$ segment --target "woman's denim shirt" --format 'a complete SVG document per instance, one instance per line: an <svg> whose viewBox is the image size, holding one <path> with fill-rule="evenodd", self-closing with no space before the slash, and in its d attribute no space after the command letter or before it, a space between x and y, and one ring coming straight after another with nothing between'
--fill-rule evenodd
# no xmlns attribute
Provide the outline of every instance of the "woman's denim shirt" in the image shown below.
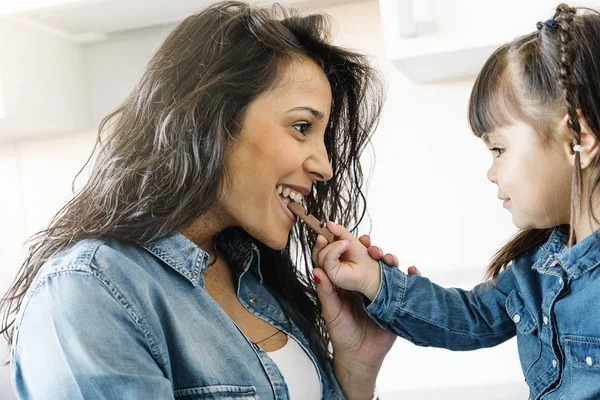
<svg viewBox="0 0 600 400"><path fill-rule="evenodd" d="M46 263L38 273L25 298L17 319L11 357L13 386L21 399L280 399L289 399L287 386L277 367L266 353L248 339L205 290L202 274L208 263L209 255L181 234L177 233L144 246L113 241L83 240ZM276 299L262 284L258 248L241 233L233 233L226 240L221 236L220 246L233 267L239 301L252 313L286 333L306 351L316 366L321 381L322 397L326 399L344 399L334 376L331 365L315 333L297 317L284 301Z"/></svg>
<svg viewBox="0 0 600 400"><path fill-rule="evenodd" d="M381 268L381 286L373 302L366 306L366 310L382 327L419 345L440 347L455 350L470 350L494 346L516 335L522 369L530 389L530 399L600 399L600 268L600 235L591 235L570 249L565 247L569 236L560 228L556 228L547 242L536 250L514 260L500 275L494 285L482 284L469 291L453 288L445 289L418 275L407 275L394 268Z"/></svg>

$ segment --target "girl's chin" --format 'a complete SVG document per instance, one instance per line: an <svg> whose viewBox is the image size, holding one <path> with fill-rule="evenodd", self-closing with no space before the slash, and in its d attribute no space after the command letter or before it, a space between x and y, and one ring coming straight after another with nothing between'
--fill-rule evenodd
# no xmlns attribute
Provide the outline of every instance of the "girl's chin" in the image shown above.
<svg viewBox="0 0 600 400"><path fill-rule="evenodd" d="M513 225L520 230L541 229L545 229L552 228L560 224L553 225L548 223L548 221L544 221L539 223L537 223L533 221L527 221L519 220L515 218L513 218Z"/></svg>

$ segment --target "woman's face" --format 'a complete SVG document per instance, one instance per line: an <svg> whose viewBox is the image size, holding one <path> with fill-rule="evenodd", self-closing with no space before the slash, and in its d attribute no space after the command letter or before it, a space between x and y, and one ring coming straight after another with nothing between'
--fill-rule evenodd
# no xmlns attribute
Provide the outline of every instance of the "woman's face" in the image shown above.
<svg viewBox="0 0 600 400"><path fill-rule="evenodd" d="M230 220L230 224L241 227L255 238L273 249L280 249L286 246L290 231L297 219L285 206L290 200L287 188L303 195L310 193L313 181L324 181L333 177L324 142L324 135L328 123L332 98L330 85L323 71L311 59L303 58L288 64L278 84L271 90L258 97L250 106L242 123L239 138L225 154L225 163L228 179L225 183L223 194L218 206L222 216Z"/></svg>

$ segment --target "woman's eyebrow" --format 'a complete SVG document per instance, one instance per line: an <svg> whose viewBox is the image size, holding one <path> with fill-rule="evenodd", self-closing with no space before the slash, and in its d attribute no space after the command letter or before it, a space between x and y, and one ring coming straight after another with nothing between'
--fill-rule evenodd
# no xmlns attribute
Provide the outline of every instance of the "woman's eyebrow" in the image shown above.
<svg viewBox="0 0 600 400"><path fill-rule="evenodd" d="M311 107L305 106L299 106L301 107L296 107L289 110L288 109L288 113L295 111L301 110L308 111L316 118L323 121L324 115L322 112L315 109Z"/></svg>

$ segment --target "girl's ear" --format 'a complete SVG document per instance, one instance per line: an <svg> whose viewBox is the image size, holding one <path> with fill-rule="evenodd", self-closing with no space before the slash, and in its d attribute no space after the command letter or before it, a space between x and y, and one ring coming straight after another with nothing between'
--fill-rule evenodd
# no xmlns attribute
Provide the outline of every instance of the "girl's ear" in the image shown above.
<svg viewBox="0 0 600 400"><path fill-rule="evenodd" d="M598 139L589 128L580 110L578 110L578 117L581 129L580 136L580 158L581 170L589 167L600 151L600 144ZM573 163L574 161L575 150L573 148L573 135L568 127L568 114L561 120L561 125L564 129L563 131L568 132L566 144L566 150Z"/></svg>

